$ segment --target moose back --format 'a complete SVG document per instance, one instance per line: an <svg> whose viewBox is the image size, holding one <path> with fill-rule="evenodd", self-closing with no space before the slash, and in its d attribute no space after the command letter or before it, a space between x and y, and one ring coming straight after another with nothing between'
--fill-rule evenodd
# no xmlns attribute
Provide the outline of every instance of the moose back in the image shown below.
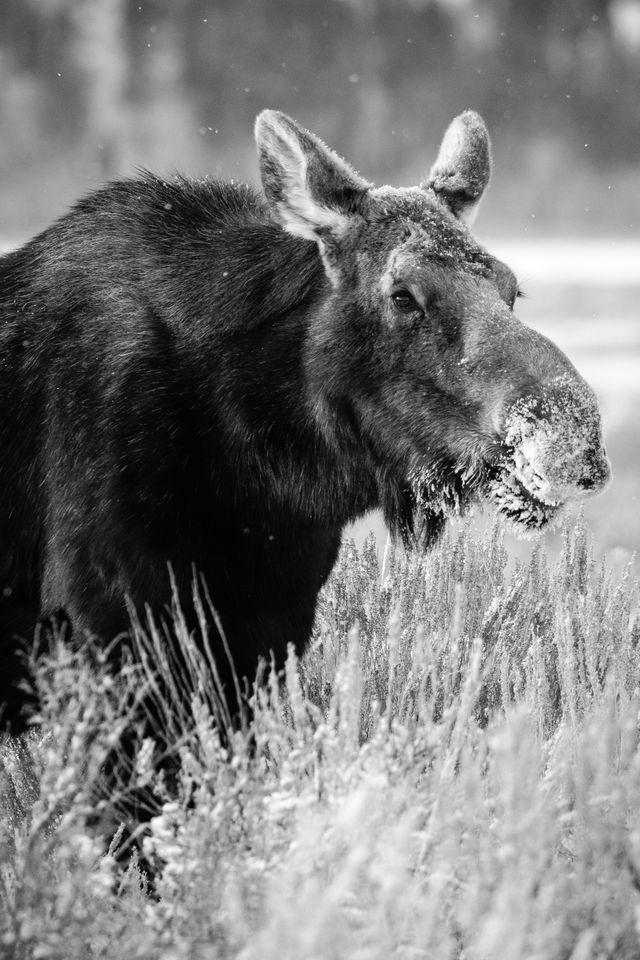
<svg viewBox="0 0 640 960"><path fill-rule="evenodd" d="M263 194L247 186L149 176L112 183L89 196L36 238L0 260L0 689L5 724L20 728L18 637L32 638L36 623L62 610L77 637L92 634L107 643L128 628L127 600L162 617L171 597L169 564L190 623L193 571L206 582L240 675L253 676L260 654L282 656L290 642L300 651L311 633L317 594L333 566L344 526L372 508L382 508L392 531L419 547L436 537L450 511L484 498L522 528L542 528L566 503L600 491L609 475L595 396L559 349L515 319L518 285L511 271L473 240L468 228L490 176L490 144L482 118L470 111L453 120L426 182L412 189L375 188L309 132L278 111L264 111L255 124Z"/></svg>

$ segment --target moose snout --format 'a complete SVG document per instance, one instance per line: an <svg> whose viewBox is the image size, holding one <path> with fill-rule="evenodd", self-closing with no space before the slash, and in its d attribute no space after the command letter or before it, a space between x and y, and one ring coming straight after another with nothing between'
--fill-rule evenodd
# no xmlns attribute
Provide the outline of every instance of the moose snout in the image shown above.
<svg viewBox="0 0 640 960"><path fill-rule="evenodd" d="M537 471L542 480L540 493L542 499L557 503L562 503L585 499L601 493L609 483L611 476L611 468L604 446L600 443L582 445L576 442L573 447L565 446L562 431L556 438L546 436L548 430L544 430L544 437L538 437L534 434L531 452L533 464L537 466Z"/></svg>
<svg viewBox="0 0 640 960"><path fill-rule="evenodd" d="M595 395L584 381L571 377L562 377L540 394L522 397L513 404L506 416L504 442L510 452L513 473L528 491L544 502L558 504L585 499L596 495L603 491L611 479L611 466L603 443L600 415Z"/></svg>
<svg viewBox="0 0 640 960"><path fill-rule="evenodd" d="M601 443L596 451L587 455L585 464L580 464L583 473L576 482L576 486L588 495L601 493L609 484L612 474L610 462L604 447Z"/></svg>

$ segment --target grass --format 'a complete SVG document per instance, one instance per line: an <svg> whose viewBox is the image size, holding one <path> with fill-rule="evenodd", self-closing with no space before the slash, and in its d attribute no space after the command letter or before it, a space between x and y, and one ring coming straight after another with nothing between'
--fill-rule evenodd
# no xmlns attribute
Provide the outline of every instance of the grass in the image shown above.
<svg viewBox="0 0 640 960"><path fill-rule="evenodd" d="M124 874L95 826L95 785L140 687L139 669L128 666L116 681L86 655L59 647L38 673L43 719L41 731L2 746L0 849L0 955L15 958L106 958L310 960L389 958L446 960L580 960L640 958L640 756L638 750L640 624L637 589L628 572L612 574L594 562L586 532L580 521L565 530L562 555L551 565L541 547L534 547L529 562L510 566L500 528L474 539L465 523L452 526L441 545L424 557L387 549L382 570L373 539L359 551L348 542L321 599L313 642L300 664L290 655L283 685L271 673L256 694L251 740L241 731L222 743L211 715L215 697L206 661L185 636L193 694L187 724L193 732L176 746L181 760L178 791L169 793L142 846L158 872L152 897L134 860ZM139 751L131 782L140 787L153 778L153 743L146 740ZM158 631L136 627L137 642L152 655L163 648Z"/></svg>

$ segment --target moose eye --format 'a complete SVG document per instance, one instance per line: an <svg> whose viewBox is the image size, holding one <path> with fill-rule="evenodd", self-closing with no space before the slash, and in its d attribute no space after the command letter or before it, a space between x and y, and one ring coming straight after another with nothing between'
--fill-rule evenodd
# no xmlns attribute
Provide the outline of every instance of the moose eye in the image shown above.
<svg viewBox="0 0 640 960"><path fill-rule="evenodd" d="M412 294L405 290L400 290L392 294L391 299L396 309L401 313L410 313L420 309L415 299Z"/></svg>
<svg viewBox="0 0 640 960"><path fill-rule="evenodd" d="M517 300L526 297L526 295L519 286L518 286L512 296L510 308L513 312Z"/></svg>

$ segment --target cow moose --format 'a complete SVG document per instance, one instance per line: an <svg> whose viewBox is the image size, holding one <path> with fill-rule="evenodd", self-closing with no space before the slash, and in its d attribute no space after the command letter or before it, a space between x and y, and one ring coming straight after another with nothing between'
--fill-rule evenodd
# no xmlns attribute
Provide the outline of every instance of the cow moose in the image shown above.
<svg viewBox="0 0 640 960"><path fill-rule="evenodd" d="M311 133L280 112L265 110L257 117L256 134L263 194L246 185L149 175L114 182L84 198L47 230L0 260L0 690L4 724L17 731L23 722L18 637L31 638L36 624L63 610L75 637L91 635L106 643L128 630L128 602L162 617L171 599L170 568L189 623L194 570L206 583L240 676L252 677L262 655L281 661L289 643L301 652L312 630L317 595L334 564L345 524L380 507L392 531L420 548L435 540L450 513L477 499L489 501L522 530L542 528L568 503L601 491L610 476L595 395L558 348L515 318L518 285L512 272L474 240L468 228L490 177L490 142L482 118L469 110L452 121L427 180L415 188L373 187Z"/></svg>

